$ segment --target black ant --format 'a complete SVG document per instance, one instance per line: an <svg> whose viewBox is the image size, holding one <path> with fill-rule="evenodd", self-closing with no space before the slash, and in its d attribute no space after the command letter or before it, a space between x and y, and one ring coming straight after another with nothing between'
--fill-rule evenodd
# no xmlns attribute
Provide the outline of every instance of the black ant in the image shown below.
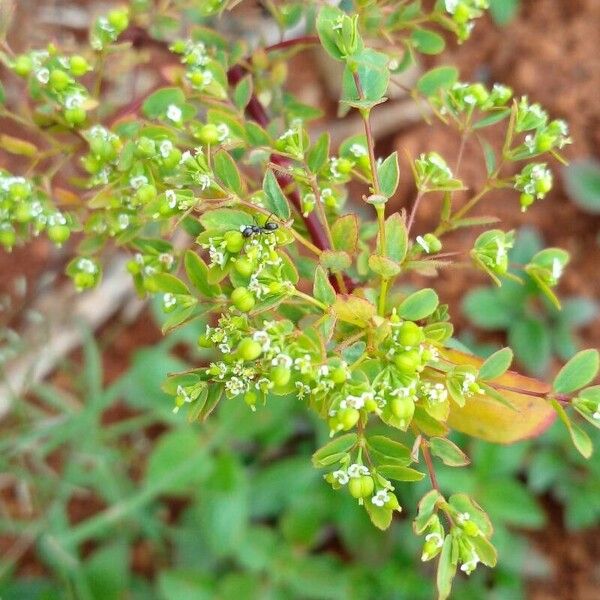
<svg viewBox="0 0 600 600"><path fill-rule="evenodd" d="M262 227L257 224L249 225L245 227L242 231L242 235L246 238L250 238L254 235L261 233L270 234L277 230L279 226L277 223L270 221L270 220L273 215L271 214L265 223Z"/></svg>

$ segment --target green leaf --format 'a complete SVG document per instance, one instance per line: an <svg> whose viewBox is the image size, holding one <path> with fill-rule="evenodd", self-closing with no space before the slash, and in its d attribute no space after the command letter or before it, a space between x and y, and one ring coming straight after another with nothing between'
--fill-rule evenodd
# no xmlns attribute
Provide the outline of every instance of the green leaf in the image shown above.
<svg viewBox="0 0 600 600"><path fill-rule="evenodd" d="M489 330L502 329L506 328L514 321L515 317L512 306L504 301L497 290L489 287L487 288L478 288L469 292L464 299L462 307L463 311L474 324L482 329Z"/></svg>
<svg viewBox="0 0 600 600"><path fill-rule="evenodd" d="M319 256L319 261L322 266L334 273L340 272L346 270L352 263L351 259L347 252L342 251L324 250Z"/></svg>
<svg viewBox="0 0 600 600"><path fill-rule="evenodd" d="M399 481L405 481L410 482L419 481L424 478L424 473L411 468L399 465L381 465L376 468L378 473L387 478Z"/></svg>
<svg viewBox="0 0 600 600"><path fill-rule="evenodd" d="M331 232L333 241L333 245L336 250L343 250L352 256L356 251L358 240L358 217L354 214L348 214L340 217L331 225Z"/></svg>
<svg viewBox="0 0 600 600"><path fill-rule="evenodd" d="M161 436L149 457L144 480L147 485L152 485L161 480L167 475L188 461L189 457L198 452L200 441L198 434L190 426L173 430ZM173 494L183 494L190 490L192 484L196 484L204 478L210 469L210 463L207 455L206 467L200 470L186 471L180 479L173 480L168 488L163 491Z"/></svg>
<svg viewBox="0 0 600 600"><path fill-rule="evenodd" d="M397 151L395 151L390 155L377 167L378 178L382 194L388 198L390 198L396 191L399 181L399 168Z"/></svg>
<svg viewBox="0 0 600 600"><path fill-rule="evenodd" d="M413 524L413 529L416 535L420 535L424 532L432 516L437 511L437 502L443 498L437 489L432 489L422 497L418 504L418 512Z"/></svg>
<svg viewBox="0 0 600 600"><path fill-rule="evenodd" d="M265 207L278 217L284 220L289 219L291 214L288 202L280 187L278 182L272 170L267 170L263 182L263 189L266 195L266 198L264 203Z"/></svg>
<svg viewBox="0 0 600 600"><path fill-rule="evenodd" d="M492 146L482 137L478 137L480 143L482 147L484 154L487 175L489 176L493 173L496 168L496 158L494 150Z"/></svg>
<svg viewBox="0 0 600 600"><path fill-rule="evenodd" d="M557 393L564 394L568 394L586 386L596 377L600 368L600 355L598 351L594 349L587 349L579 352L560 370L553 383L553 390Z"/></svg>
<svg viewBox="0 0 600 600"><path fill-rule="evenodd" d="M5 104L6 100L6 95L4 87L1 81L0 84L0 105L3 104Z"/></svg>
<svg viewBox="0 0 600 600"><path fill-rule="evenodd" d="M313 294L314 298L330 307L335 301L336 297L336 293L328 278L324 269L319 264L315 270L313 289Z"/></svg>
<svg viewBox="0 0 600 600"><path fill-rule="evenodd" d="M374 526L383 531L387 530L391 524L393 515L393 511L389 508L376 506L372 502L368 501L364 505L367 513Z"/></svg>
<svg viewBox="0 0 600 600"><path fill-rule="evenodd" d="M455 444L446 438L438 437L432 437L429 441L431 452L434 456L440 458L445 465L453 467L459 467L468 465L470 461L466 454Z"/></svg>
<svg viewBox="0 0 600 600"><path fill-rule="evenodd" d="M384 250L385 256L390 259L399 264L403 262L406 256L408 249L408 234L405 222L400 213L394 213L387 218L385 225L385 232L386 242Z"/></svg>
<svg viewBox="0 0 600 600"><path fill-rule="evenodd" d="M245 212L239 210L224 208L207 211L199 217L200 224L208 231L215 231L215 233L222 233L233 230L239 231L242 227L252 224L252 216Z"/></svg>
<svg viewBox="0 0 600 600"><path fill-rule="evenodd" d="M428 30L417 28L412 31L410 38L417 50L422 53L432 55L438 54L443 51L445 44L443 37L436 33Z"/></svg>
<svg viewBox="0 0 600 600"><path fill-rule="evenodd" d="M456 573L457 567L457 562L453 561L452 557L453 553L453 536L447 535L444 540L441 553L439 558L437 570L436 582L438 593L438 600L446 600L450 595L452 586L452 582Z"/></svg>
<svg viewBox="0 0 600 600"><path fill-rule="evenodd" d="M505 26L516 17L518 11L522 0L490 0L490 13L497 24L501 26Z"/></svg>
<svg viewBox="0 0 600 600"><path fill-rule="evenodd" d="M306 158L309 169L312 173L316 173L320 171L328 160L329 154L330 136L328 132L323 132L319 137L315 144L309 148Z"/></svg>
<svg viewBox="0 0 600 600"><path fill-rule="evenodd" d="M441 66L430 70L421 77L417 83L417 90L426 97L430 97L440 90L451 86L458 81L458 71L455 67L447 66Z"/></svg>
<svg viewBox="0 0 600 600"><path fill-rule="evenodd" d="M344 13L336 7L330 6L323 6L319 11L316 21L316 29L322 46L331 57L336 60L341 60L343 56L337 45L336 39L336 30L334 27L337 21Z"/></svg>
<svg viewBox="0 0 600 600"><path fill-rule="evenodd" d="M403 301L398 308L398 312L399 316L405 319L413 321L424 319L435 311L439 303L438 295L432 288L425 288L412 294Z"/></svg>
<svg viewBox="0 0 600 600"><path fill-rule="evenodd" d="M376 307L372 303L365 299L351 295L337 295L336 300L332 308L337 317L342 321L352 324L359 327L365 327L370 324L372 317L376 316Z"/></svg>
<svg viewBox="0 0 600 600"><path fill-rule="evenodd" d="M388 258L373 254L368 258L368 264L371 270L385 279L390 279L401 273L401 267L396 263Z"/></svg>
<svg viewBox="0 0 600 600"><path fill-rule="evenodd" d="M506 347L491 355L481 366L479 370L479 378L483 380L492 380L504 374L509 368L513 359L513 352L510 348Z"/></svg>
<svg viewBox="0 0 600 600"><path fill-rule="evenodd" d="M129 588L130 580L128 546L122 539L102 546L91 554L79 568L85 575L92 598L102 598L102 600L119 600L126 596Z"/></svg>
<svg viewBox="0 0 600 600"><path fill-rule="evenodd" d="M564 171L567 192L571 199L583 209L593 214L600 214L600 162L590 159L579 159L570 164Z"/></svg>
<svg viewBox="0 0 600 600"><path fill-rule="evenodd" d="M393 464L408 465L410 462L410 449L405 445L393 440L386 436L380 435L369 436L367 440L368 446L371 452L377 457L378 461L387 464Z"/></svg>
<svg viewBox="0 0 600 600"><path fill-rule="evenodd" d="M224 186L226 188L233 191L239 196L243 195L244 191L240 174L234 161L228 153L225 150L221 149L216 152L213 158L213 166L215 174Z"/></svg>
<svg viewBox="0 0 600 600"><path fill-rule="evenodd" d="M158 273L146 279L149 291L156 292L164 292L183 295L189 295L190 292L187 286L179 279L175 276L167 273Z"/></svg>
<svg viewBox="0 0 600 600"><path fill-rule="evenodd" d="M356 433L349 433L335 438L326 444L314 453L312 457L312 462L314 466L319 468L329 466L336 463L354 447L359 439Z"/></svg>
<svg viewBox="0 0 600 600"><path fill-rule="evenodd" d="M253 92L253 83L252 78L249 74L240 80L240 82L236 86L233 93L233 100L236 106L241 110L245 108L249 102Z"/></svg>
<svg viewBox="0 0 600 600"><path fill-rule="evenodd" d="M174 105L180 108L185 104L185 96L182 90L176 87L171 87L159 89L146 98L142 106L142 111L145 116L151 119L161 118L166 115L169 106Z"/></svg>
<svg viewBox="0 0 600 600"><path fill-rule="evenodd" d="M366 47L360 53L353 55L352 59L356 65L358 77L361 84L363 94L362 98L357 89L352 71L348 65L344 68L342 87L342 101L349 103L354 106L366 101L365 108L381 102L388 88L390 74L388 66L389 60L387 55Z"/></svg>
<svg viewBox="0 0 600 600"><path fill-rule="evenodd" d="M551 356L551 338L544 322L535 318L526 317L516 320L510 327L508 334L508 341L510 346L514 351L516 360L527 369L531 374L542 375L548 368Z"/></svg>
<svg viewBox="0 0 600 600"><path fill-rule="evenodd" d="M184 264L186 273L189 280L192 285L205 296L210 297L218 296L221 292L220 285L208 283L208 268L200 256L191 250L187 250L184 256Z"/></svg>
<svg viewBox="0 0 600 600"><path fill-rule="evenodd" d="M505 119L510 115L511 111L510 109L503 109L501 110L495 111L489 114L485 117L477 121L473 125L473 129L475 130L484 128L490 126L499 122Z"/></svg>
<svg viewBox="0 0 600 600"><path fill-rule="evenodd" d="M566 427L570 435L572 441L575 447L584 458L589 459L593 452L593 445L590 438L584 430L571 422L566 412L557 400L552 399L551 402L560 419Z"/></svg>

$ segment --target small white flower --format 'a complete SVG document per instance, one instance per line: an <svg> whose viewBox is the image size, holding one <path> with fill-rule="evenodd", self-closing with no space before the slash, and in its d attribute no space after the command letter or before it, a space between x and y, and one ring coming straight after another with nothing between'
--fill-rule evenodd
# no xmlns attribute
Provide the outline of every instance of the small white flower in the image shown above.
<svg viewBox="0 0 600 600"><path fill-rule="evenodd" d="M457 519L458 524L463 525L466 521L470 520L470 513L466 512L462 513L459 513L457 516L456 521Z"/></svg>
<svg viewBox="0 0 600 600"><path fill-rule="evenodd" d="M48 83L49 79L50 73L48 69L44 67L38 70L35 75L38 82L42 84L42 85L46 85Z"/></svg>
<svg viewBox="0 0 600 600"><path fill-rule="evenodd" d="M77 263L77 268L81 271L90 274L94 274L97 272L97 268L96 264L92 261L88 259L84 258L80 258Z"/></svg>
<svg viewBox="0 0 600 600"><path fill-rule="evenodd" d="M454 14L455 11L459 3L459 0L445 0L445 6L448 13L453 14Z"/></svg>
<svg viewBox="0 0 600 600"><path fill-rule="evenodd" d="M422 236L417 236L416 238L416 242L421 246L426 253L430 253L430 248L429 246Z"/></svg>
<svg viewBox="0 0 600 600"><path fill-rule="evenodd" d="M81 92L77 92L70 95L65 98L64 103L65 108L69 109L78 108L82 106L86 99L84 95Z"/></svg>
<svg viewBox="0 0 600 600"><path fill-rule="evenodd" d="M471 558L465 562L461 565L460 569L468 575L475 570L480 560L479 557L475 551L472 551Z"/></svg>
<svg viewBox="0 0 600 600"><path fill-rule="evenodd" d="M205 174L201 174L198 179L201 190L203 191L209 188L211 184L211 180L209 176Z"/></svg>
<svg viewBox="0 0 600 600"><path fill-rule="evenodd" d="M600 411L598 410L597 410L593 413L592 418L596 420L600 420Z"/></svg>
<svg viewBox="0 0 600 600"><path fill-rule="evenodd" d="M361 144L357 143L355 143L350 146L350 153L357 158L368 155L367 154L367 148Z"/></svg>
<svg viewBox="0 0 600 600"><path fill-rule="evenodd" d="M425 541L428 541L433 540L438 548L442 547L444 542L443 538L439 532L434 532L427 534L425 537Z"/></svg>
<svg viewBox="0 0 600 600"><path fill-rule="evenodd" d="M230 130L228 126L224 123L219 123L216 127L218 135L218 139L221 143L225 141L229 138L230 134Z"/></svg>
<svg viewBox="0 0 600 600"><path fill-rule="evenodd" d="M560 278L563 272L563 266L559 259L558 258L554 258L552 262L552 271L551 271L553 279L556 281Z"/></svg>
<svg viewBox="0 0 600 600"><path fill-rule="evenodd" d="M369 469L364 465L354 463L348 467L347 473L349 477L354 478L359 477L363 475L369 475L370 473Z"/></svg>
<svg viewBox="0 0 600 600"><path fill-rule="evenodd" d="M177 196L175 191L171 189L165 191L165 196L167 200L168 204L169 207L173 209L177 206Z"/></svg>
<svg viewBox="0 0 600 600"><path fill-rule="evenodd" d="M226 343L220 343L218 347L220 352L224 354L229 354L231 351L231 347Z"/></svg>
<svg viewBox="0 0 600 600"><path fill-rule="evenodd" d="M166 117L170 120L177 123L181 121L182 117L182 111L176 104L172 104L167 108Z"/></svg>
<svg viewBox="0 0 600 600"><path fill-rule="evenodd" d="M165 293L163 296L163 306L168 309L169 308L173 307L177 304L177 300L174 294L170 293Z"/></svg>
<svg viewBox="0 0 600 600"><path fill-rule="evenodd" d="M159 151L162 157L164 158L168 158L173 149L173 145L171 141L169 140L164 140L160 143L159 147Z"/></svg>
<svg viewBox="0 0 600 600"><path fill-rule="evenodd" d="M286 354L281 353L272 359L271 364L274 366L282 366L286 368L290 368L293 363L292 358Z"/></svg>
<svg viewBox="0 0 600 600"><path fill-rule="evenodd" d="M390 499L388 491L386 489L382 489L375 494L371 499L372 504L377 505L375 506L383 507Z"/></svg>
<svg viewBox="0 0 600 600"><path fill-rule="evenodd" d="M137 190L144 185L148 184L148 179L146 176L142 175L138 175L133 177L132 177L129 182L130 186L135 190Z"/></svg>
<svg viewBox="0 0 600 600"><path fill-rule="evenodd" d="M332 477L341 485L346 485L349 481L349 476L347 472L343 470L337 470L332 473Z"/></svg>

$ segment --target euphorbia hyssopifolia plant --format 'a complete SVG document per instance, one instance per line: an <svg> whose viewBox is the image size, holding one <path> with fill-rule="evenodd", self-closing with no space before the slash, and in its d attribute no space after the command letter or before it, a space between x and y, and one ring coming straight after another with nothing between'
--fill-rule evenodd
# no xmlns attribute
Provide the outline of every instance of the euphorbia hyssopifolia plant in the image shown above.
<svg viewBox="0 0 600 600"><path fill-rule="evenodd" d="M542 107L500 85L459 83L455 67L438 67L424 74L411 92L417 102L428 104L439 119L459 133L460 149L452 167L434 149L410 161L417 194L408 211L385 211L400 178L397 154L378 158L369 117L383 101L395 74L407 69L419 51L430 55L444 50L445 40L435 29L452 32L463 42L488 0L446 0L427 10L418 2L358 0L341 4L345 10L319 2L265 3L283 31L303 22L307 35L259 48L219 34L218 14L240 2L222 0L154 2L137 0L96 19L90 30L90 47L69 54L53 44L15 56L5 41L1 61L22 80L30 101L13 112L5 102L0 114L36 137L37 144L4 134L3 149L24 156L20 174L0 171L0 241L7 249L43 232L59 246L80 231L77 253L66 269L80 291L98 284L102 274L99 256L110 242L132 255L127 267L140 294L161 297L168 330L207 314L212 315L197 343L215 352L211 364L171 377L164 385L193 420L206 418L219 402L245 402L252 411L291 394L325 420L332 438L312 458L334 490L351 495L379 529L387 529L399 507L395 487L429 476L432 487L417 506L414 531L424 538L422 560L439 559L437 580L441 599L447 597L457 568L469 574L480 564L496 564L491 524L483 509L465 493L444 497L436 482L434 459L456 467L468 465L468 458L448 437L452 430L504 444L540 433L558 412L579 450L588 457L592 449L588 436L568 416L576 412L596 426L600 423L600 386L589 387L599 368L595 349L576 354L550 386L508 371L513 353L506 347L483 362L451 347L452 328L447 310L431 287L405 295L398 286L410 272L432 275L446 266L469 262L501 286L503 278L519 279L507 264L514 232L487 228L466 253L443 252L445 235L462 227L489 227L498 219L469 216L472 208L497 188L514 188L524 210L550 190L553 178L546 161L569 142L566 123L550 119ZM358 111L365 126L332 152L328 132L312 138L306 124L320 113L285 91L286 58L316 44L343 67L341 112ZM111 76L135 67L145 46L163 53L162 84L123 107L110 104ZM567 252L553 248L540 251L522 268L550 299L568 260ZM488 177L481 189L467 192L459 173L465 142L477 137ZM436 230L414 235L419 205L440 199L442 209ZM486 127L506 125L503 145L495 149L485 138ZM456 207L456 193L467 194L467 201Z"/></svg>

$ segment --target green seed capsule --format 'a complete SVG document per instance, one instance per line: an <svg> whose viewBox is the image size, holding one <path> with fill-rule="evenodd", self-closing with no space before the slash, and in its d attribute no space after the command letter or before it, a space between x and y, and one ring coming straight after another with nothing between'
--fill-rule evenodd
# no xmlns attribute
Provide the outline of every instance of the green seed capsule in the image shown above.
<svg viewBox="0 0 600 600"><path fill-rule="evenodd" d="M29 196L30 192L30 188L24 183L19 182L15 182L10 185L9 192L10 198L15 201L23 200Z"/></svg>
<svg viewBox="0 0 600 600"><path fill-rule="evenodd" d="M331 373L330 377L332 381L336 384L340 384L344 383L347 379L347 374L346 370L342 367L336 367Z"/></svg>
<svg viewBox="0 0 600 600"><path fill-rule="evenodd" d="M153 201L157 196L157 191L155 186L151 184L143 184L136 192L136 197L142 204L147 204Z"/></svg>
<svg viewBox="0 0 600 600"><path fill-rule="evenodd" d="M397 339L399 344L403 346L407 346L411 347L416 346L424 340L424 336L422 328L415 323L410 321L406 321L399 326L397 330Z"/></svg>
<svg viewBox="0 0 600 600"><path fill-rule="evenodd" d="M239 342L237 349L237 355L242 359L246 361L251 361L256 359L260 356L262 352L262 348L260 344L250 338L244 338Z"/></svg>
<svg viewBox="0 0 600 600"><path fill-rule="evenodd" d="M520 196L520 204L523 210L525 210L534 203L535 199L535 198L532 194L522 193Z"/></svg>
<svg viewBox="0 0 600 600"><path fill-rule="evenodd" d="M241 286L234 289L231 295L231 300L233 304L236 308L242 312L247 312L251 311L255 304L255 299L251 292L245 287Z"/></svg>
<svg viewBox="0 0 600 600"><path fill-rule="evenodd" d="M75 55L70 58L69 64L71 72L74 76L79 77L85 75L90 69L90 65L84 57L80 55Z"/></svg>
<svg viewBox="0 0 600 600"><path fill-rule="evenodd" d="M430 252L435 253L439 252L442 248L442 243L437 236L432 233L428 233L423 238L430 250Z"/></svg>
<svg viewBox="0 0 600 600"><path fill-rule="evenodd" d="M16 241L16 232L14 228L10 225L5 225L0 228L0 243L4 248L11 249L15 245Z"/></svg>
<svg viewBox="0 0 600 600"><path fill-rule="evenodd" d="M340 409L336 415L339 423L344 430L349 430L353 428L358 422L360 418L360 413L357 409L348 407L349 408Z"/></svg>
<svg viewBox="0 0 600 600"><path fill-rule="evenodd" d="M351 478L348 484L349 489L350 493L353 497L358 499L367 497L372 495L374 488L374 482L371 476L365 475L361 475L363 476Z"/></svg>
<svg viewBox="0 0 600 600"><path fill-rule="evenodd" d="M64 71L60 69L53 69L50 74L49 79L50 86L57 91L62 91L67 88L71 80L70 76Z"/></svg>
<svg viewBox="0 0 600 600"><path fill-rule="evenodd" d="M249 277L254 271L254 263L249 259L245 257L237 258L233 264L236 271L241 275L245 277Z"/></svg>
<svg viewBox="0 0 600 600"><path fill-rule="evenodd" d="M129 23L129 19L127 11L122 9L117 9L109 12L107 18L110 25L115 28L118 32L122 32L128 27Z"/></svg>
<svg viewBox="0 0 600 600"><path fill-rule="evenodd" d="M552 149L555 143L556 139L554 135L545 133L541 133L535 137L535 148L538 153L547 152Z"/></svg>
<svg viewBox="0 0 600 600"><path fill-rule="evenodd" d="M338 159L336 167L338 172L343 175L349 174L352 170L354 166L353 162L346 158L342 157Z"/></svg>
<svg viewBox="0 0 600 600"><path fill-rule="evenodd" d="M207 335L203 334L199 336L197 341L197 345L202 348L211 348L213 347L213 343Z"/></svg>
<svg viewBox="0 0 600 600"><path fill-rule="evenodd" d="M394 362L399 371L403 373L410 374L416 372L421 365L421 356L417 350L409 350L409 351L398 353L394 358Z"/></svg>
<svg viewBox="0 0 600 600"><path fill-rule="evenodd" d="M392 413L396 417L401 421L401 425L404 429L410 423L414 414L415 405L412 399L404 397L395 397L391 399L389 406Z"/></svg>
<svg viewBox="0 0 600 600"><path fill-rule="evenodd" d="M15 60L13 67L14 72L18 75L24 77L28 76L32 69L33 65L31 58L27 55L19 55Z"/></svg>
<svg viewBox="0 0 600 600"><path fill-rule="evenodd" d="M48 227L47 232L48 237L54 244L61 245L69 239L71 233L69 227L63 224L51 225L53 226Z"/></svg>
<svg viewBox="0 0 600 600"><path fill-rule="evenodd" d="M238 253L244 247L245 240L241 232L233 230L235 231L229 231L224 234L224 239L226 243L226 248L228 252L233 253Z"/></svg>
<svg viewBox="0 0 600 600"><path fill-rule="evenodd" d="M283 365L277 365L271 369L270 374L270 378L276 388L280 388L286 386L289 382L291 378L291 370L287 367Z"/></svg>
<svg viewBox="0 0 600 600"><path fill-rule="evenodd" d="M71 126L79 125L85 122L87 115L85 109L81 107L74 107L76 108L65 109L64 114L65 119Z"/></svg>
<svg viewBox="0 0 600 600"><path fill-rule="evenodd" d="M93 287L96 283L96 278L93 274L82 272L80 272L75 274L74 278L73 278L76 289L80 290L87 289Z"/></svg>
<svg viewBox="0 0 600 600"><path fill-rule="evenodd" d="M138 141L136 147L137 152L139 156L148 157L154 156L156 153L156 146L155 141L147 137L141 137Z"/></svg>
<svg viewBox="0 0 600 600"><path fill-rule="evenodd" d="M203 143L207 145L216 145L219 141L219 132L217 127L215 124L209 123L201 127L197 135L199 140Z"/></svg>
<svg viewBox="0 0 600 600"><path fill-rule="evenodd" d="M254 408L256 404L258 399L258 395L255 391L249 390L251 391L247 391L244 395L244 401L249 407Z"/></svg>

